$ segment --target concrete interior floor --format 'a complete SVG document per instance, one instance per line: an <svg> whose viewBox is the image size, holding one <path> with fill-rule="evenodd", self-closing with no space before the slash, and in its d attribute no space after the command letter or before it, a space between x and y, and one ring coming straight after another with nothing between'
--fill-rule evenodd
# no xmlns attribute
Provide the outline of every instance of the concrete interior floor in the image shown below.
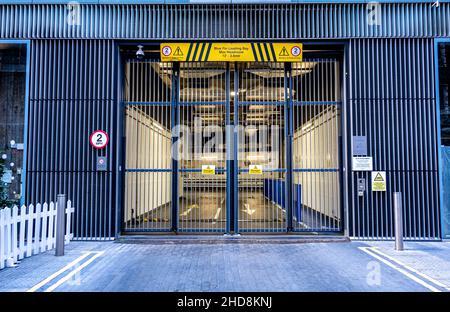
<svg viewBox="0 0 450 312"><path fill-rule="evenodd" d="M187 229L211 229L224 230L226 226L226 196L225 191L220 190L216 191L186 189L180 198L179 203L179 226L180 230ZM239 195L239 209L238 220L240 229L245 230L259 229L266 230L273 230L277 231L285 229L286 214L284 209L264 197L262 189L253 189L249 190L242 190ZM130 221L127 225L128 228L144 229L148 227L154 227L155 222L162 226L170 223L170 213L171 205L167 204L143 214L135 220Z"/></svg>
<svg viewBox="0 0 450 312"><path fill-rule="evenodd" d="M225 190L207 190L186 188L179 200L178 228L180 232L185 231L195 232L209 231L226 232L226 195ZM241 188L239 195L238 225L241 232L286 232L286 211L282 207L265 197L262 189L252 188ZM171 229L171 204L167 203L155 209L145 212L125 224L127 229ZM294 220L296 230L320 229L334 231L339 227L336 220L318 212L310 207L302 206L301 211L301 220ZM144 207L141 211L147 211Z"/></svg>

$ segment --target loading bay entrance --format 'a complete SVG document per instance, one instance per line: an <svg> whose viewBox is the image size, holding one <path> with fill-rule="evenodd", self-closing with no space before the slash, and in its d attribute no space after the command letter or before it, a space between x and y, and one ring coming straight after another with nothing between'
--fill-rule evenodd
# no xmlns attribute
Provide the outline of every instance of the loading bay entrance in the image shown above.
<svg viewBox="0 0 450 312"><path fill-rule="evenodd" d="M341 61L334 56L310 57L306 55L301 62L161 62L158 57L141 59L131 58L124 61L123 115L124 159L122 224L122 232L152 232L237 233L342 232L341 173L341 93Z"/></svg>

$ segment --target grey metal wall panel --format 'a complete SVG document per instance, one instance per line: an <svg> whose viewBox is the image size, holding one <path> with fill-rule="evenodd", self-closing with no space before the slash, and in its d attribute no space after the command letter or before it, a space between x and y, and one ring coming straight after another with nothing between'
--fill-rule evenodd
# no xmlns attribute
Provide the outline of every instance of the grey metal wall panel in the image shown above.
<svg viewBox="0 0 450 312"><path fill-rule="evenodd" d="M371 25L367 22L368 12L366 3L329 4L325 3L315 4L267 4L213 5L209 4L197 5L97 5L81 4L80 9L80 25L69 25L66 20L69 13L66 5L60 4L30 5L0 5L0 38L85 38L108 39L257 39L327 39L376 37L397 38L448 36L450 32L450 3L442 3L437 8L428 3L380 3L380 25Z"/></svg>
<svg viewBox="0 0 450 312"><path fill-rule="evenodd" d="M34 40L31 45L31 56L27 166L26 203L34 203L55 200L58 193L66 193L76 206L74 222L76 238L102 238L114 236L114 216L115 212L113 171L116 153L114 141L118 130L114 123L117 112L117 66L113 41L53 40ZM105 150L94 150L89 143L89 135L96 129L106 130L112 140ZM96 172L96 156L106 156L108 160L108 171Z"/></svg>
<svg viewBox="0 0 450 312"><path fill-rule="evenodd" d="M393 228L392 192L403 192L404 225L405 235L410 239L435 239L440 237L439 191L438 184L436 105L434 89L434 71L433 40L427 39L365 39L350 41L348 60L348 101L351 124L348 140L352 139L349 135L360 135L367 136L368 146L368 155L373 157L374 170L386 171L388 183L387 192L371 192L370 172L352 172L350 180L350 208L349 222L350 236L360 238L393 238ZM357 197L356 186L357 178L365 178L368 183L368 194L363 198ZM351 169L351 158L347 164Z"/></svg>

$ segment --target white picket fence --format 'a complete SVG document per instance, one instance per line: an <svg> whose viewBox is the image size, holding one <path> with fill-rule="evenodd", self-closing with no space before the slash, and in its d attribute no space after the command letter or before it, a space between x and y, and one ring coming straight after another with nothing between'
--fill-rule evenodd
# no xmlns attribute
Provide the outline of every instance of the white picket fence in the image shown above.
<svg viewBox="0 0 450 312"><path fill-rule="evenodd" d="M54 248L56 241L56 224L57 204L53 202L41 204L27 206L8 208L0 209L0 270L7 266L11 266L23 258L32 256ZM66 223L65 242L66 244L72 239L73 235L71 231L71 219L74 209L71 205L70 199L65 210L66 214Z"/></svg>

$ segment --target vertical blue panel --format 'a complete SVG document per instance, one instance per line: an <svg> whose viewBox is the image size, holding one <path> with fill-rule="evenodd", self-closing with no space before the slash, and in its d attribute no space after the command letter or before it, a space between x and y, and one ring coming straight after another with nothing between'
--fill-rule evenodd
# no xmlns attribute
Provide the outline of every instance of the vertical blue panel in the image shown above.
<svg viewBox="0 0 450 312"><path fill-rule="evenodd" d="M53 201L58 193L66 193L75 208L73 228L76 239L100 239L113 238L115 234L115 212L116 204L114 176L116 176L116 143L119 138L114 116L118 113L117 90L117 66L113 41L35 40L31 44L27 162L26 169L26 204ZM103 129L109 134L110 142L104 150L94 150L89 144L89 134L98 129ZM107 171L96 171L96 156L107 156Z"/></svg>
<svg viewBox="0 0 450 312"><path fill-rule="evenodd" d="M367 135L368 145L368 156L372 156L374 170L386 171L387 179L387 192L373 192L371 188L371 179L370 172L360 171L351 172L350 186L349 220L350 236L365 239L393 238L393 227L392 192L402 192L405 236L409 239L437 239L441 237L440 231L438 167L438 149L436 105L435 94L433 40L427 39L363 39L350 41L349 72L349 84L350 126L350 135ZM356 195L357 178L366 178L368 189L363 198ZM351 169L351 158L347 162L347 167ZM353 155L350 149L347 154Z"/></svg>

